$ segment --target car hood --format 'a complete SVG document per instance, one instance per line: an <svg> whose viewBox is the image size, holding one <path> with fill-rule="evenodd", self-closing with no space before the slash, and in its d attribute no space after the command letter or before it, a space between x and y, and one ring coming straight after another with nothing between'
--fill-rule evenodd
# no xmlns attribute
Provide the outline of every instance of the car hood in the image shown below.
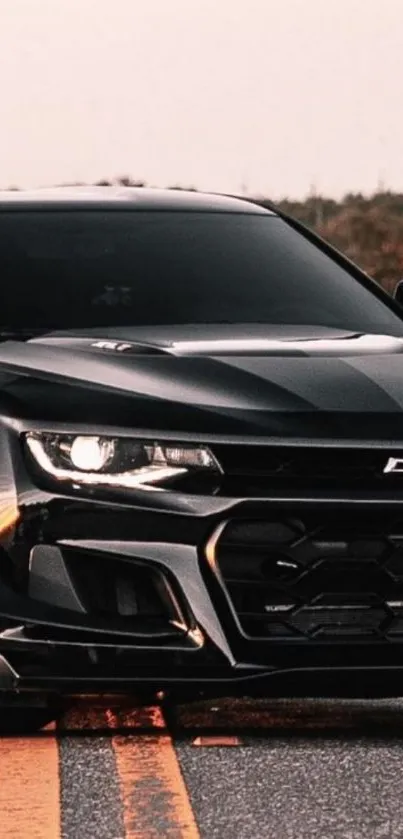
<svg viewBox="0 0 403 839"><path fill-rule="evenodd" d="M302 438L338 436L344 437L403 439L403 339L385 335L363 335L317 327L207 326L102 329L51 333L27 342L8 341L0 344L0 381L4 411L12 410L22 416L60 422L71 422L165 432L177 435Z"/></svg>
<svg viewBox="0 0 403 839"><path fill-rule="evenodd" d="M354 333L334 328L322 327L252 324L220 324L212 325L192 324L190 325L106 328L54 332L33 339L30 343L45 344L50 347L62 347L73 350L115 352L134 355L143 354L152 355L161 354L179 356L217 357L230 355L239 356L324 356L337 356L403 352L403 339L386 335Z"/></svg>

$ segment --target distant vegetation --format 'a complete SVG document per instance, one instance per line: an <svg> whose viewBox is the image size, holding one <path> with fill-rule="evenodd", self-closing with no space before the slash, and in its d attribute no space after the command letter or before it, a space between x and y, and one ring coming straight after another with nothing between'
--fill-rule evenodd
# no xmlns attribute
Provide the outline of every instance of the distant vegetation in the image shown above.
<svg viewBox="0 0 403 839"><path fill-rule="evenodd" d="M360 266L387 290L391 292L397 281L403 277L403 194L386 191L380 191L369 197L359 194L348 194L340 201L312 194L303 201L282 200L276 203L280 208L297 218L316 231ZM141 187L147 186L143 181L124 176L113 180L98 180L97 185L107 186L116 184ZM271 198L259 196L259 203L269 202ZM171 186L172 189L181 189L181 186Z"/></svg>
<svg viewBox="0 0 403 839"><path fill-rule="evenodd" d="M360 194L351 194L346 196L339 202L321 197L309 197L304 202L283 201L278 204L283 209L320 233L323 237L348 256L391 293L398 279L403 278L403 194L388 192L378 193L368 198Z"/></svg>

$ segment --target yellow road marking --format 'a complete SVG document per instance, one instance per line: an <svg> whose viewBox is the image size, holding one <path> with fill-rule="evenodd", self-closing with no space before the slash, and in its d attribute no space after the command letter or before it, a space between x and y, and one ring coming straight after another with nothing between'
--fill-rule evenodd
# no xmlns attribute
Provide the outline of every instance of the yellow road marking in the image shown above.
<svg viewBox="0 0 403 839"><path fill-rule="evenodd" d="M43 736L0 739L0 839L59 839L61 832L59 768L58 750L56 738L49 732Z"/></svg>
<svg viewBox="0 0 403 839"><path fill-rule="evenodd" d="M125 839L190 839L200 839L199 833L171 738L165 727L165 721L159 708L117 709L91 707L73 707L66 713L60 726L60 732L109 729L116 761L125 829ZM49 725L42 736L0 739L0 839L61 839L61 800L58 747L54 725ZM116 729L136 729L133 734L119 733Z"/></svg>
<svg viewBox="0 0 403 839"><path fill-rule="evenodd" d="M131 736L116 734L113 738L113 743L122 798L126 839L174 839L199 839L199 833L171 738L167 732L162 733L160 729L165 729L165 723L159 707L138 710L117 712L109 710L106 715L110 729L142 726L158 728L155 735L150 734Z"/></svg>
<svg viewBox="0 0 403 839"><path fill-rule="evenodd" d="M240 738L236 736L224 735L207 735L205 736L198 736L193 740L192 745L196 747L212 747L210 746L217 747L217 746L232 747L242 745L242 742Z"/></svg>

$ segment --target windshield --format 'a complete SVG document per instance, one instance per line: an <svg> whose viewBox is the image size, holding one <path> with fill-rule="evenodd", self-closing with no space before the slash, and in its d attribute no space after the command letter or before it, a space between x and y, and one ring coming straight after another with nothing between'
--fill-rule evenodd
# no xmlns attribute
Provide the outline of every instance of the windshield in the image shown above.
<svg viewBox="0 0 403 839"><path fill-rule="evenodd" d="M277 217L269 215L120 210L17 211L0 213L0 326L18 329L63 329L105 326L237 323L255 323L326 326L357 332L385 333L403 336L403 322L380 300L312 244Z"/></svg>

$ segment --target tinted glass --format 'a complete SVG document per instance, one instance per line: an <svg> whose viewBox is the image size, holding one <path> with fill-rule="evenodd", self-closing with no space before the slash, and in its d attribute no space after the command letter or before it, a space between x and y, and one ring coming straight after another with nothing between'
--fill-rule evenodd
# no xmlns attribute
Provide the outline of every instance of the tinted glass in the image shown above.
<svg viewBox="0 0 403 839"><path fill-rule="evenodd" d="M331 326L349 330L403 334L403 322L379 300L328 257L279 219L268 215L123 211L74 211L52 212L17 211L0 213L0 326L58 328L134 325L234 322Z"/></svg>

